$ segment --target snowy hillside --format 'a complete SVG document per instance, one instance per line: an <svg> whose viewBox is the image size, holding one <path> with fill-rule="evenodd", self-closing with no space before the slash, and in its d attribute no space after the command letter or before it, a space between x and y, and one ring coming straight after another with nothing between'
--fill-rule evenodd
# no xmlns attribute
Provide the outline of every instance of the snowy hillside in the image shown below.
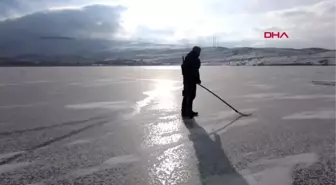
<svg viewBox="0 0 336 185"><path fill-rule="evenodd" d="M42 39L35 42L24 42L31 47L25 45L7 44L0 47L0 64L16 62L23 63L28 62L36 64L53 65L57 63L79 65L91 65L95 64L108 65L177 65L181 64L181 58L189 52L191 48L171 45L163 45L140 42L135 43L125 42L115 42L112 44L106 41L88 40L49 40ZM318 48L297 49L283 48L257 48L243 47L237 48L215 47L202 47L201 58L203 65L296 65L335 65L335 50L330 50Z"/></svg>
<svg viewBox="0 0 336 185"><path fill-rule="evenodd" d="M296 64L319 65L335 65L335 57L336 51L334 50L319 49L315 48L301 49L293 49L271 48L228 48L220 47L216 48L211 47L207 48L203 48L202 53L200 58L205 65L223 64L232 65L281 65ZM162 63L176 64L181 62L181 57L189 51L185 49L176 49L174 50L161 50L156 52L136 55L134 59L143 59L143 61Z"/></svg>
<svg viewBox="0 0 336 185"><path fill-rule="evenodd" d="M295 65L295 64L300 65L306 64L307 65L335 65L335 51L324 51L326 52L309 53L305 54L305 53L290 54L290 53L282 55L276 56L266 56L268 55L252 58L241 58L237 60L239 61L232 61L231 60L230 65L292 65L290 64Z"/></svg>

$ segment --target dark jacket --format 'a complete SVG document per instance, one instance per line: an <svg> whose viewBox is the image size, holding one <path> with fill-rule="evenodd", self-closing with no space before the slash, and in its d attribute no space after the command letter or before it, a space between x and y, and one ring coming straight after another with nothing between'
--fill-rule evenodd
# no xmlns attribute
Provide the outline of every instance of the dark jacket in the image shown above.
<svg viewBox="0 0 336 185"><path fill-rule="evenodd" d="M195 52L192 51L188 53L186 57L185 57L181 66L183 78L183 83L186 84L196 84L201 82L200 80L200 76L199 71L201 64L199 57Z"/></svg>

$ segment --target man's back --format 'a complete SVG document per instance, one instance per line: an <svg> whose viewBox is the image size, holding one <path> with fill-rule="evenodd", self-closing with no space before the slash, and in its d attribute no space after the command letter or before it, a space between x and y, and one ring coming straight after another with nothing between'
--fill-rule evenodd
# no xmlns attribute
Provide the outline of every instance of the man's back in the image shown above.
<svg viewBox="0 0 336 185"><path fill-rule="evenodd" d="M194 50L192 50L192 51L188 53L186 57L185 57L182 65L181 65L183 77L184 83L199 83L200 79L199 74L199 70L201 63L199 57L199 52Z"/></svg>

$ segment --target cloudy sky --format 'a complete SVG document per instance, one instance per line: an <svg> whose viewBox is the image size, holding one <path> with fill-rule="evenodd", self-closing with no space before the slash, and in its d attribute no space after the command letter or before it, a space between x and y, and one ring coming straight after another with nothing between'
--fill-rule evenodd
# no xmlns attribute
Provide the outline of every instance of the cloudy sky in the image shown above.
<svg viewBox="0 0 336 185"><path fill-rule="evenodd" d="M335 7L335 0L284 0L280 1L270 0L139 0L6 0L0 0L0 39L11 39L23 37L52 36L72 37L77 39L84 38L136 41L146 41L158 43L177 44L198 44L202 46L212 45L214 36L216 37L218 45L229 47L249 46L254 47L292 47L297 48L314 47L335 48L335 18L336 14ZM264 31L286 32L290 38L268 40L264 39Z"/></svg>

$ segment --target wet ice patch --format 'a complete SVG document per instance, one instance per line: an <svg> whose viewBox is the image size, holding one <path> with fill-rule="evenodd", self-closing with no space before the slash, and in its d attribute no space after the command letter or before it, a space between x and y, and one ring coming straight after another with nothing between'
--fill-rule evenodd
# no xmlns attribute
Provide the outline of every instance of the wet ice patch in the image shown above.
<svg viewBox="0 0 336 185"><path fill-rule="evenodd" d="M27 162L20 162L22 163L18 163L10 164L0 165L0 174L16 170L17 169L25 167L33 163Z"/></svg>
<svg viewBox="0 0 336 185"><path fill-rule="evenodd" d="M6 83L0 84L0 87L13 86L27 85L34 84L49 83L49 81L41 80L37 81L30 81L22 82L16 83L18 82Z"/></svg>
<svg viewBox="0 0 336 185"><path fill-rule="evenodd" d="M114 84L123 83L127 83L136 82L136 80L126 79L100 79L96 80L88 82L76 82L68 83L69 86L73 86L88 87L95 87L106 86Z"/></svg>
<svg viewBox="0 0 336 185"><path fill-rule="evenodd" d="M217 133L221 133L226 131L232 127L237 126L245 126L258 121L258 119L256 118L250 117L246 117L242 116L231 110L232 111L222 111L218 113L208 116L203 116L199 118L197 118L197 122L202 125L203 125L204 129L210 134ZM240 111L243 113L249 114L253 113L258 109L241 109Z"/></svg>
<svg viewBox="0 0 336 185"><path fill-rule="evenodd" d="M214 114L204 116L206 115L204 115L200 117L197 118L197 122L211 122L223 120L234 117L237 115L234 111L221 111Z"/></svg>
<svg viewBox="0 0 336 185"><path fill-rule="evenodd" d="M335 86L336 82L334 81L313 81L311 82L315 85L322 85L331 86Z"/></svg>
<svg viewBox="0 0 336 185"><path fill-rule="evenodd" d="M80 169L75 171L70 174L70 176L80 177L92 174L101 170L104 170L98 167L94 168L94 167L92 168Z"/></svg>
<svg viewBox="0 0 336 185"><path fill-rule="evenodd" d="M242 96L245 98L250 98L254 99L252 98L259 99L274 99L284 97L288 94L282 93L260 93L258 94L253 94Z"/></svg>
<svg viewBox="0 0 336 185"><path fill-rule="evenodd" d="M39 106L47 104L46 102L37 102L39 103L24 104L10 105L6 105L0 106L0 109L5 109L20 108L28 108L32 107Z"/></svg>
<svg viewBox="0 0 336 185"><path fill-rule="evenodd" d="M136 79L126 78L122 78L116 79L112 78L114 79L108 78L100 78L102 79L98 79L94 81L101 82L115 82L126 81L130 81L131 80L136 81Z"/></svg>
<svg viewBox="0 0 336 185"><path fill-rule="evenodd" d="M148 66L144 67L140 67L147 70L159 70L157 69L162 70L180 70L180 67L176 66Z"/></svg>
<svg viewBox="0 0 336 185"><path fill-rule="evenodd" d="M291 156L287 156L283 158L271 159L267 160L263 160L253 163L249 165L248 169L242 170L241 173L245 178L248 181L249 185L292 185L293 181L292 172L297 165L303 168L305 168L313 164L318 161L318 156L313 153L307 153L303 154L295 155Z"/></svg>
<svg viewBox="0 0 336 185"><path fill-rule="evenodd" d="M121 156L113 157L103 162L105 163L102 164L111 165L115 165L119 164L130 163L139 161L139 158L133 155L124 155L126 156Z"/></svg>
<svg viewBox="0 0 336 185"><path fill-rule="evenodd" d="M263 84L250 84L247 86L252 87L253 87L264 90L269 90L274 88L274 86Z"/></svg>
<svg viewBox="0 0 336 185"><path fill-rule="evenodd" d="M71 142L66 145L69 146L77 145L90 143L90 140L78 140Z"/></svg>
<svg viewBox="0 0 336 185"><path fill-rule="evenodd" d="M271 99L276 100L299 100L318 99L335 99L336 96L332 94L321 94L303 95L290 95L283 93L266 93L262 94L256 94L246 95L242 97L245 98L249 99L249 101L263 100L267 100Z"/></svg>
<svg viewBox="0 0 336 185"><path fill-rule="evenodd" d="M103 170L111 169L117 165L122 164L127 164L139 161L140 159L137 157L133 155L124 155L126 156L121 156L113 157L105 161L101 164L95 167L83 169L76 170L68 175L73 176L79 177L89 175L96 172Z"/></svg>
<svg viewBox="0 0 336 185"><path fill-rule="evenodd" d="M18 151L20 152L14 152L8 153L0 154L0 159L4 159L7 158L20 154L25 153L22 151Z"/></svg>
<svg viewBox="0 0 336 185"><path fill-rule="evenodd" d="M316 94L314 95L302 95L286 96L279 99L335 99L335 95L321 94L320 95Z"/></svg>
<svg viewBox="0 0 336 185"><path fill-rule="evenodd" d="M112 109L116 110L125 109L129 108L131 106L125 101L115 101L113 102L96 102L80 104L68 105L67 104L66 108L73 109Z"/></svg>
<svg viewBox="0 0 336 185"><path fill-rule="evenodd" d="M173 83L173 84L177 83L181 83L183 81L177 80L163 79L159 79L155 78L149 79L143 78L141 79L137 79L140 81L149 81L159 83Z"/></svg>
<svg viewBox="0 0 336 185"><path fill-rule="evenodd" d="M335 111L327 110L322 110L320 111L309 111L297 113L283 117L282 119L289 120L293 120L310 119L335 119Z"/></svg>
<svg viewBox="0 0 336 185"><path fill-rule="evenodd" d="M101 81L96 83L86 84L80 85L83 87L97 87L106 86L114 84L122 83L126 83L137 82L134 80L120 80L118 81Z"/></svg>
<svg viewBox="0 0 336 185"><path fill-rule="evenodd" d="M39 81L29 81L23 82L20 84L36 84L47 83L50 81L41 80L37 80Z"/></svg>
<svg viewBox="0 0 336 185"><path fill-rule="evenodd" d="M220 124L212 124L205 126L204 127L210 135L215 134L220 134L224 133L230 129L232 128L239 127L247 126L247 125L255 123L259 121L259 119L255 118L250 118L238 117L232 120L223 122Z"/></svg>
<svg viewBox="0 0 336 185"><path fill-rule="evenodd" d="M212 132L213 133L221 134L227 131L232 128L239 127L241 127L246 126L251 124L256 123L260 120L256 118L251 118L247 119L242 118L238 120L237 121L232 123L228 123L221 128L213 129Z"/></svg>
<svg viewBox="0 0 336 185"><path fill-rule="evenodd" d="M236 124L232 125L234 128L234 126L238 126L239 127L240 126L244 126L254 123L258 122L260 120L257 118L250 118L248 119L244 119L238 120Z"/></svg>
<svg viewBox="0 0 336 185"><path fill-rule="evenodd" d="M251 116L259 109L252 108L248 108L250 109L240 109L239 111L244 114L252 114L249 116Z"/></svg>
<svg viewBox="0 0 336 185"><path fill-rule="evenodd" d="M113 132L109 132L107 133L97 137L85 139L81 139L70 142L64 145L67 146L82 145L83 145L95 142L96 141L101 139L105 139L116 133Z"/></svg>
<svg viewBox="0 0 336 185"><path fill-rule="evenodd" d="M235 115L236 115L235 112L231 111L222 111L220 112L219 112L216 114L212 116L210 117L212 117L216 120L221 120L226 119Z"/></svg>
<svg viewBox="0 0 336 185"><path fill-rule="evenodd" d="M109 132L102 137L111 137L109 136L116 134L113 132Z"/></svg>
<svg viewBox="0 0 336 185"><path fill-rule="evenodd" d="M203 122L207 123L212 122L216 122L226 120L233 120L239 116L235 111L231 110L226 110L228 111L223 111L217 112L213 114L209 115L202 115L201 117L197 117L197 122ZM258 109L240 109L239 111L243 113L247 113L247 114L255 112Z"/></svg>

